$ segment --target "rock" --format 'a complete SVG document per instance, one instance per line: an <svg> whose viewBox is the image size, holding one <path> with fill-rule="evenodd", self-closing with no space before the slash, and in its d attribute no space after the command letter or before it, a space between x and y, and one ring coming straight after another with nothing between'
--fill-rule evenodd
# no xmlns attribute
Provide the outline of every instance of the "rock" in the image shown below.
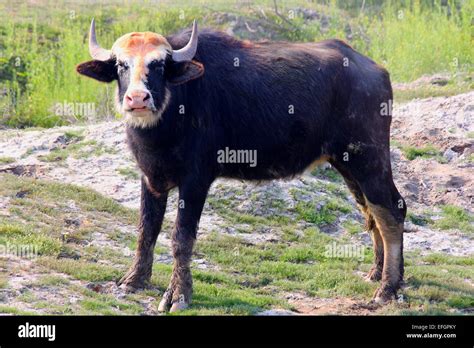
<svg viewBox="0 0 474 348"><path fill-rule="evenodd" d="M86 285L86 289L87 288L95 292L100 293L104 292L104 286L102 284L98 283L90 283Z"/></svg>
<svg viewBox="0 0 474 348"><path fill-rule="evenodd" d="M418 229L417 225L413 224L411 221L405 221L404 226L404 232L416 232Z"/></svg>
<svg viewBox="0 0 474 348"><path fill-rule="evenodd" d="M408 182L403 185L404 189L413 194L416 195L419 193L419 185L411 181L409 182Z"/></svg>
<svg viewBox="0 0 474 348"><path fill-rule="evenodd" d="M77 218L65 218L64 221L67 227L68 226L79 227L82 223L81 219Z"/></svg>
<svg viewBox="0 0 474 348"><path fill-rule="evenodd" d="M447 83L448 85L449 80L446 76L436 75L431 78L430 83L434 85L445 86Z"/></svg>
<svg viewBox="0 0 474 348"><path fill-rule="evenodd" d="M53 148L54 148L61 145L67 145L68 141L68 140L65 135L59 135L53 142Z"/></svg>
<svg viewBox="0 0 474 348"><path fill-rule="evenodd" d="M451 176L447 182L446 181L446 186L449 187L453 187L458 188L463 187L464 183L465 185L465 181L463 178L455 176Z"/></svg>
<svg viewBox="0 0 474 348"><path fill-rule="evenodd" d="M456 152L450 149L448 149L443 153L443 157L446 158L450 163L453 159L457 159L459 156L460 155Z"/></svg>
<svg viewBox="0 0 474 348"><path fill-rule="evenodd" d="M454 151L455 153L462 154L460 153L464 154L466 151L473 152L474 150L474 144L471 142L466 142L464 143L455 145L450 148L450 150Z"/></svg>
<svg viewBox="0 0 474 348"><path fill-rule="evenodd" d="M23 198L27 196L30 192L27 190L22 190L18 192L17 192L15 196L17 198Z"/></svg>
<svg viewBox="0 0 474 348"><path fill-rule="evenodd" d="M79 253L70 251L63 251L58 254L57 259L60 259L65 258L70 259L77 260L81 258L81 256Z"/></svg>
<svg viewBox="0 0 474 348"><path fill-rule="evenodd" d="M10 173L19 176L36 177L37 175L42 173L42 167L38 165L32 164L34 165L16 165L7 167L0 170L0 172Z"/></svg>

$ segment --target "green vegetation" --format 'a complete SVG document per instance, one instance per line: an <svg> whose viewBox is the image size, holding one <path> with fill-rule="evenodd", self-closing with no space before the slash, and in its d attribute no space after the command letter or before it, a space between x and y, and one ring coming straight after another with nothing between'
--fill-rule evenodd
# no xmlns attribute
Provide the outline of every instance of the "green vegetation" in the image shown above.
<svg viewBox="0 0 474 348"><path fill-rule="evenodd" d="M14 298L20 306L0 305L0 313L31 314L31 310L47 314L122 315L136 315L155 309L170 279L172 265L155 262L150 288L136 293L119 296L106 291L94 290L118 280L128 268L132 259L130 254L136 245L135 225L137 212L123 207L113 201L91 190L60 184L3 174L0 177L0 196L10 198L9 215L0 217L0 245L36 245L39 256L30 260L29 272L37 274L28 285L29 290ZM212 202L214 212L239 231L243 225L253 230L270 226L278 238L267 243L252 243L241 237L215 232L199 236L193 258L205 258L207 268L203 269L193 266L194 294L192 305L183 315L247 315L271 308L294 309L284 297L289 293L298 293L309 298L349 298L364 302L370 298L377 285L365 282L356 272L367 272L372 262L372 250L368 247L361 249L360 255L335 256L327 253L328 246L351 244L351 233L362 232L362 226L357 221L347 220L342 224L349 233L336 238L321 231L317 225L325 226L330 221L334 222L349 209L339 197L320 204L323 218L316 220L315 206L295 208L297 216L282 223L275 219L238 213L232 201ZM426 314L446 314L454 311L461 312L473 306L472 281L474 277L474 259L470 257L455 257L444 254L419 255L414 253L406 253L407 288L401 292L407 302L384 307L377 313ZM443 211L443 219L456 219L464 223L472 222L472 216L457 208L447 207ZM8 274L0 271L0 288L9 291ZM163 234L169 232L172 222L165 218ZM11 270L5 260L0 259L0 270ZM154 253L168 255L168 248L158 247ZM43 293L57 294L53 301L44 298Z"/></svg>
<svg viewBox="0 0 474 348"><path fill-rule="evenodd" d="M62 162L71 156L75 158L86 158L93 155L98 156L104 153L115 153L115 149L99 144L94 140L84 140L84 136L79 132L65 132L64 136L64 144L59 145L51 150L50 152L44 155L38 156L38 159L44 162ZM34 150L28 150L24 155L24 157L31 155Z"/></svg>
<svg viewBox="0 0 474 348"><path fill-rule="evenodd" d="M267 38L309 42L329 38L345 39L355 48L386 67L395 82L413 81L426 73L446 72L454 76L467 73L469 80L472 74L473 52L471 45L471 15L474 8L473 1L427 1L423 0L389 1L375 0L363 2L322 1L310 2L302 0L278 1L278 14L272 2L255 1L236 6L226 1L200 1L198 6L182 1L172 1L136 3L93 3L82 1L70 3L42 0L34 3L19 4L7 2L0 5L4 17L0 26L0 88L6 91L0 95L0 116L3 124L15 127L39 126L46 127L92 119L114 117L112 85L102 84L78 75L75 71L76 64L90 59L87 51L86 36L91 18L95 16L100 43L107 48L120 36L131 31L153 31L166 35L190 26L192 19L196 18L201 25L225 29L230 21L222 19L229 13L244 17L250 27L261 26L264 30L253 34L252 39ZM453 93L472 89L472 79L460 84L455 80L440 88L394 92L401 99L409 97ZM301 9L309 9L323 17L323 22L303 16ZM245 39L251 32L239 30L235 34Z"/></svg>
<svg viewBox="0 0 474 348"><path fill-rule="evenodd" d="M474 215L469 211L461 207L453 205L440 205L441 212L439 213L425 211L421 213L415 213L408 210L407 216L407 220L412 222L413 224L421 226L430 226L442 230L446 230L455 229L468 234L474 232ZM435 217L435 215L439 215L439 217Z"/></svg>
<svg viewBox="0 0 474 348"><path fill-rule="evenodd" d="M103 281L118 280L122 274L120 270L112 266L108 266L77 260L64 259L46 258L39 259L40 264L50 269L73 276L75 279L93 281L91 282Z"/></svg>
<svg viewBox="0 0 474 348"><path fill-rule="evenodd" d="M316 205L312 203L308 202L299 202L296 207L296 211L300 218L308 222L318 224L316 225L326 224L330 224L336 221L338 213L343 213L347 214L351 211L350 207L336 199L332 199L327 202L321 204L321 206L319 210L316 209Z"/></svg>
<svg viewBox="0 0 474 348"><path fill-rule="evenodd" d="M15 161L15 159L10 157L0 157L0 165L3 164L7 164L11 163Z"/></svg>
<svg viewBox="0 0 474 348"><path fill-rule="evenodd" d="M472 90L474 87L472 80L473 76L472 72L463 77L464 74L460 73L449 80L446 85L440 85L424 83L416 84L402 88L394 87L394 97L396 101L401 102L407 101L418 98L423 98L445 96L451 96L463 93Z"/></svg>
<svg viewBox="0 0 474 348"><path fill-rule="evenodd" d="M346 231L350 234L357 234L365 230L364 226L360 223L356 221L347 221L342 224L342 225Z"/></svg>
<svg viewBox="0 0 474 348"><path fill-rule="evenodd" d="M422 226L426 225L431 221L429 217L424 216L420 214L416 214L410 211L408 211L407 216L407 220L411 221L413 224L417 225Z"/></svg>
<svg viewBox="0 0 474 348"><path fill-rule="evenodd" d="M474 215L463 208L451 205L446 205L441 207L442 211L442 215L441 219L437 220L433 223L436 228L443 229L458 229L465 232L474 232Z"/></svg>
<svg viewBox="0 0 474 348"><path fill-rule="evenodd" d="M437 160L439 162L444 164L445 160L442 156L441 152L433 146L429 145L424 147L418 148L410 146L402 147L402 151L407 159L410 160L414 160L414 159L419 157L424 158L433 158Z"/></svg>
<svg viewBox="0 0 474 348"><path fill-rule="evenodd" d="M135 168L119 168L117 171L119 174L124 176L128 178L137 180L141 177Z"/></svg>
<svg viewBox="0 0 474 348"><path fill-rule="evenodd" d="M318 166L312 170L311 173L313 176L326 180L336 182L342 182L343 180L342 176L332 167L328 168L323 168L319 166Z"/></svg>
<svg viewBox="0 0 474 348"><path fill-rule="evenodd" d="M59 240L51 237L44 233L38 233L39 231L23 226L17 226L0 223L0 245L4 245L15 246L19 248L21 253L26 253L30 252L35 254L44 255L54 254L59 252L61 246Z"/></svg>

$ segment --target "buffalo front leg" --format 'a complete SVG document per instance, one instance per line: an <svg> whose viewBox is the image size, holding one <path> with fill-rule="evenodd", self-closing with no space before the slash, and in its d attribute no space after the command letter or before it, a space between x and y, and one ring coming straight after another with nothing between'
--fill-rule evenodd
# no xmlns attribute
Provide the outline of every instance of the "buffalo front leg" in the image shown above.
<svg viewBox="0 0 474 348"><path fill-rule="evenodd" d="M169 310L172 312L185 309L190 305L192 294L192 277L190 267L192 252L196 237L199 220L204 204L209 186L189 182L184 184L180 185L179 191L178 212L172 239L172 252L174 261L170 284L164 294L159 306L158 310L163 312Z"/></svg>
<svg viewBox="0 0 474 348"><path fill-rule="evenodd" d="M166 209L167 197L167 192L162 193L152 192L148 186L144 177L142 177L141 192L141 198L139 230L139 234L137 244L137 248L133 263L127 273L119 280L118 285L127 290L132 291L136 289L143 288L151 278L153 261L154 250L157 238L160 231Z"/></svg>

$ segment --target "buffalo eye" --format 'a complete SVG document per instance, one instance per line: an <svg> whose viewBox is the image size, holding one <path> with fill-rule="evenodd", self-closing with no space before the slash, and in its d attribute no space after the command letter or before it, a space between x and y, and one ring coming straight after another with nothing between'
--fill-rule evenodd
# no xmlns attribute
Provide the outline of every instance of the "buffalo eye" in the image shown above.
<svg viewBox="0 0 474 348"><path fill-rule="evenodd" d="M120 62L120 60L117 64L119 72L123 72L127 71L129 67L128 66L125 62Z"/></svg>
<svg viewBox="0 0 474 348"><path fill-rule="evenodd" d="M149 70L152 71L162 72L164 67L164 62L162 61L155 60L151 62L150 63L148 66Z"/></svg>

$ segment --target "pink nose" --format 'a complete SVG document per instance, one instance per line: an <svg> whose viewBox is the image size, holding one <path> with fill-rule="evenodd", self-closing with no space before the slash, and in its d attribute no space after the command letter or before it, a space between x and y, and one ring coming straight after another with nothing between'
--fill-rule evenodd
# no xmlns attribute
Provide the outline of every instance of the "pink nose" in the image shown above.
<svg viewBox="0 0 474 348"><path fill-rule="evenodd" d="M129 92L125 95L125 99L128 106L132 109L139 109L148 107L150 98L150 93L145 91L138 90L134 90Z"/></svg>

